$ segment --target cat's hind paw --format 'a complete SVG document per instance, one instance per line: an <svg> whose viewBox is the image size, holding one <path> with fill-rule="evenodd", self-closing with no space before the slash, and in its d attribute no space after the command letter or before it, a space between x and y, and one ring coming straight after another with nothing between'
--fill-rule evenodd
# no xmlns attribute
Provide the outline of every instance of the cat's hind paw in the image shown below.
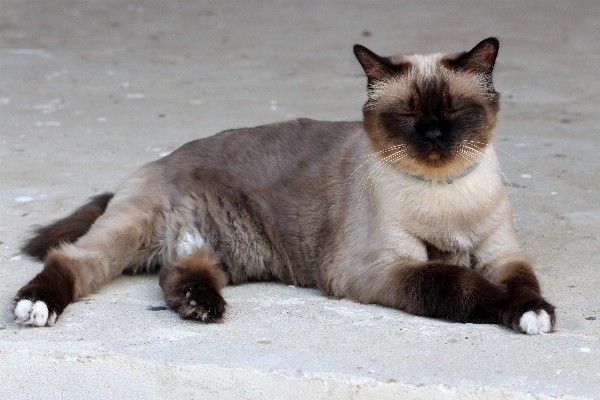
<svg viewBox="0 0 600 400"><path fill-rule="evenodd" d="M229 280L229 276L221 269L219 260L211 249L207 247L194 247L191 254L183 255L180 261L174 264L164 266L160 272L159 284L163 290L167 305L184 319L191 319L207 323L221 321L225 312L226 303L219 291ZM202 239L197 234L197 243ZM192 240L195 235L191 235Z"/></svg>
<svg viewBox="0 0 600 400"><path fill-rule="evenodd" d="M525 333L531 335L546 333L550 332L552 328L552 323L550 315L543 309L537 312L533 311L528 311L524 313L521 317L519 321L519 328Z"/></svg>
<svg viewBox="0 0 600 400"><path fill-rule="evenodd" d="M41 327L42 326L53 326L57 318L57 315L55 311L50 312L45 302L39 300L34 302L27 299L22 299L17 302L14 310L15 320L18 323L24 325L29 325Z"/></svg>
<svg viewBox="0 0 600 400"><path fill-rule="evenodd" d="M185 299L177 311L181 318L186 319L193 319L205 322L217 322L221 320L225 312L226 303L222 296L217 291L201 282L192 282L184 285L183 290L185 294Z"/></svg>

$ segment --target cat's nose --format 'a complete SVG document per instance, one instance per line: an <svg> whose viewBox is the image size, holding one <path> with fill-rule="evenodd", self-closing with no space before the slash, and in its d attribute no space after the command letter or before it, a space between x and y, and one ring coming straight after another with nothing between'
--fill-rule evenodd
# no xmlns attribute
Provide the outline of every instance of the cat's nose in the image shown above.
<svg viewBox="0 0 600 400"><path fill-rule="evenodd" d="M431 128L430 130L429 128L425 134L425 135L428 139L432 140L432 141L437 139L442 135L441 131L437 128Z"/></svg>

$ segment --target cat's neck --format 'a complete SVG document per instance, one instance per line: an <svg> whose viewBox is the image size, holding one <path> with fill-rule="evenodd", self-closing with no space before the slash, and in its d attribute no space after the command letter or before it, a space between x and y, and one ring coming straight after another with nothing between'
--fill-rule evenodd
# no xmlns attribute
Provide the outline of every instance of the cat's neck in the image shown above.
<svg viewBox="0 0 600 400"><path fill-rule="evenodd" d="M407 173L411 177L419 180L428 181L446 182L447 184L451 184L455 181L466 176L475 170L479 165L479 161L477 161L459 174L451 175L444 179L436 179L428 178L423 175L418 175Z"/></svg>

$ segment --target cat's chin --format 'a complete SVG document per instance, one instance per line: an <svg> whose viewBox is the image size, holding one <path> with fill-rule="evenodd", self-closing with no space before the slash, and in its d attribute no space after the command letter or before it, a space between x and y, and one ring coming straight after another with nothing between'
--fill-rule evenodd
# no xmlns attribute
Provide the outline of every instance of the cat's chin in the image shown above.
<svg viewBox="0 0 600 400"><path fill-rule="evenodd" d="M440 176L453 170L456 166L452 165L454 160L452 158L445 155L438 150L432 148L426 155L422 156L421 160L418 164L422 167L426 169L429 173L433 173Z"/></svg>
<svg viewBox="0 0 600 400"><path fill-rule="evenodd" d="M434 166L438 164L442 163L443 159L442 154L436 150L433 150L427 155L426 160L427 162Z"/></svg>

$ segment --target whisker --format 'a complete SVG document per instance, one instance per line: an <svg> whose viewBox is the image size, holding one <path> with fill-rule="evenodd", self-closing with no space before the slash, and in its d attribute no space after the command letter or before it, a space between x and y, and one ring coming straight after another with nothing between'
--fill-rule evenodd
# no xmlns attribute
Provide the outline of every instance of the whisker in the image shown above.
<svg viewBox="0 0 600 400"><path fill-rule="evenodd" d="M391 146L376 152L371 152L368 154L363 156L353 157L342 157L339 159L352 159L352 160L364 158L371 158L374 156L379 155L396 148L406 147L407 145L403 144L399 144L397 145L393 145Z"/></svg>
<svg viewBox="0 0 600 400"><path fill-rule="evenodd" d="M480 163L490 165L499 173L502 179L503 183L508 185L513 192L518 196L520 196L510 181L507 176L503 171L500 165L492 159L484 152L478 149L477 149L464 144L460 146L479 156ZM505 194L508 200L508 196L505 190Z"/></svg>
<svg viewBox="0 0 600 400"><path fill-rule="evenodd" d="M389 166L392 166L394 163L403 158L407 157L408 153L405 151L401 151L403 152L398 152L396 153L396 157L390 159L385 163ZM384 171L382 168L377 174L375 182L373 186L377 186L379 183L383 175Z"/></svg>
<svg viewBox="0 0 600 400"><path fill-rule="evenodd" d="M481 156L481 154L479 154L479 158L476 152L474 155L472 151L471 151L461 148L459 152L459 154L460 154L465 157L472 161L481 163L485 163ZM492 193L493 185L487 170L484 169L488 182L489 186L489 192L490 200L492 197ZM486 207L486 208L489 207L489 203Z"/></svg>
<svg viewBox="0 0 600 400"><path fill-rule="evenodd" d="M512 158L520 164L522 165L529 170L539 176L543 178L547 178L544 175L538 172L530 167L514 156L506 151L494 145L491 146L495 149L499 151ZM481 144L485 145L486 144L481 142L475 141L467 141L471 143Z"/></svg>
<svg viewBox="0 0 600 400"><path fill-rule="evenodd" d="M348 176L347 181L353 176L355 172L371 160L379 155L384 153L385 152L393 150L393 149L407 147L404 145L394 145L396 146L391 146L383 150L369 154L370 155L358 157L358 158L369 157L361 164ZM350 159L357 159L355 158L347 158Z"/></svg>
<svg viewBox="0 0 600 400"><path fill-rule="evenodd" d="M492 162L494 166L500 175L502 179L504 186L507 186L509 191L520 199L524 199L522 197L514 185L511 181L508 176L504 171L499 163L490 159L487 155L486 157L491 164ZM508 198L508 193L507 195L507 200Z"/></svg>
<svg viewBox="0 0 600 400"><path fill-rule="evenodd" d="M400 154L405 152L404 148L391 154L379 160L373 165L373 169L365 173L365 175L360 179L356 189L356 191L352 198L352 202L358 200L356 207L360 202L360 198L369 181L376 172L391 159L395 157Z"/></svg>
<svg viewBox="0 0 600 400"><path fill-rule="evenodd" d="M492 167L502 175L504 175L500 167L500 165L487 155L485 152L470 146L462 144L461 147L462 150L468 153L478 162L482 164L489 165Z"/></svg>
<svg viewBox="0 0 600 400"><path fill-rule="evenodd" d="M369 194L369 200L371 200L373 193L385 171L383 167L384 165L391 166L397 161L410 155L406 149L402 149L391 154L383 158L373 165L373 169L363 177L355 195L352 202L357 201L354 205L354 207L358 207L363 193L369 181L371 182L371 190ZM349 222L352 224L354 223L356 216Z"/></svg>
<svg viewBox="0 0 600 400"><path fill-rule="evenodd" d="M376 172L391 159L397 155L403 153L403 149L398 151L393 153L387 156L380 160L375 164L375 167L372 171L365 175L361 181L365 184L371 177Z"/></svg>

